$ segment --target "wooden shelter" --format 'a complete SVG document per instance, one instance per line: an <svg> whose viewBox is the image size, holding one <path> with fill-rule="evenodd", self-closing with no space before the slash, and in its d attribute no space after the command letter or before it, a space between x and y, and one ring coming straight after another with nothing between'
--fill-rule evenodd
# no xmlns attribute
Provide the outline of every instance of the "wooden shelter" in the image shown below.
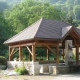
<svg viewBox="0 0 80 80"><path fill-rule="evenodd" d="M41 46L43 46L47 48L47 59L49 58L48 54L48 50L49 50L54 54L56 55L56 63L59 64L59 47L61 43L61 46L64 50L65 46L65 41L68 40L72 40L73 42L73 47L77 48L76 49L76 62L78 65L79 61L79 54L80 38L80 29L77 28L73 26L68 23L64 22L65 21L56 20L44 19L42 18L30 26L19 33L11 38L4 42L4 44L8 44L9 46L9 60L11 60L13 55L17 52L19 52L19 58L21 62L22 60L22 48L25 47L26 47L32 57L32 61L34 61L35 63L36 59L36 55L35 51L36 47ZM55 47L56 49L56 53L54 53L53 49L50 47ZM17 51L16 49L17 47Z"/></svg>

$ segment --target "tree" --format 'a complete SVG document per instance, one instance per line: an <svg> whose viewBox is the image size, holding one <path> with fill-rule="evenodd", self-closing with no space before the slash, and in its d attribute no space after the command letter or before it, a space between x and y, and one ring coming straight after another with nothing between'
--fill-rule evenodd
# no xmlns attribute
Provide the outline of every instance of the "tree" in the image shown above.
<svg viewBox="0 0 80 80"><path fill-rule="evenodd" d="M74 5L74 0L67 0L66 3L68 5Z"/></svg>
<svg viewBox="0 0 80 80"><path fill-rule="evenodd" d="M80 22L75 20L74 21L72 16L68 16L70 17L67 17L65 21L71 24L75 27L79 26Z"/></svg>
<svg viewBox="0 0 80 80"><path fill-rule="evenodd" d="M0 14L0 56L5 56L7 50L7 46L3 45L3 42L8 39L11 35L10 36L11 32L11 28L10 27L4 18L3 14L1 12Z"/></svg>
<svg viewBox="0 0 80 80"><path fill-rule="evenodd" d="M75 5L77 6L74 6L73 10L75 17L76 20L80 20L80 5Z"/></svg>
<svg viewBox="0 0 80 80"><path fill-rule="evenodd" d="M52 4L48 3L44 3L38 2L32 0L28 0L18 5L14 6L11 10L7 10L4 12L6 20L8 20L9 24L12 25L15 32L18 32L22 30L30 25L39 19L43 17L43 18L56 19L61 20L61 19L63 16L63 12L62 12L54 7Z"/></svg>

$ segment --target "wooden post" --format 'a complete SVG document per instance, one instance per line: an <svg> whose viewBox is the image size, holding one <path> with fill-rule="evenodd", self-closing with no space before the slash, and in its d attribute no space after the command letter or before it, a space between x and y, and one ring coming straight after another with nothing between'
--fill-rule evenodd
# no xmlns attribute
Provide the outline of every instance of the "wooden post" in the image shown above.
<svg viewBox="0 0 80 80"><path fill-rule="evenodd" d="M56 48L56 63L58 66L59 62L59 45L57 45Z"/></svg>
<svg viewBox="0 0 80 80"><path fill-rule="evenodd" d="M49 60L49 50L47 48L47 52L46 50L47 54L47 56L46 60Z"/></svg>
<svg viewBox="0 0 80 80"><path fill-rule="evenodd" d="M11 50L12 50L9 45L9 61L11 61Z"/></svg>
<svg viewBox="0 0 80 80"><path fill-rule="evenodd" d="M49 47L51 46L46 45L46 46L52 53L56 55L54 51Z"/></svg>
<svg viewBox="0 0 80 80"><path fill-rule="evenodd" d="M76 46L76 64L79 64L79 46Z"/></svg>
<svg viewBox="0 0 80 80"><path fill-rule="evenodd" d="M33 53L32 57L32 61L36 61L35 49L35 45L32 45L32 55Z"/></svg>
<svg viewBox="0 0 80 80"><path fill-rule="evenodd" d="M64 58L65 53L64 52L64 48L63 51L63 60Z"/></svg>
<svg viewBox="0 0 80 80"><path fill-rule="evenodd" d="M20 45L19 50L19 60L22 61L22 47Z"/></svg>

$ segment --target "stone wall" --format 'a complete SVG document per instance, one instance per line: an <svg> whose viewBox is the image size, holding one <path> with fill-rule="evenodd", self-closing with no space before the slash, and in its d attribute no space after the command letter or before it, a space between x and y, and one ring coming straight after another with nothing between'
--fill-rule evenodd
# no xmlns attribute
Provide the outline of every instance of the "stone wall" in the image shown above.
<svg viewBox="0 0 80 80"><path fill-rule="evenodd" d="M58 74L64 74L69 73L69 67L67 66L57 66Z"/></svg>
<svg viewBox="0 0 80 80"><path fill-rule="evenodd" d="M49 73L55 75L60 74L64 74L69 73L69 67L67 66L49 66Z"/></svg>
<svg viewBox="0 0 80 80"><path fill-rule="evenodd" d="M14 61L8 61L7 63L7 67L13 69L17 67L23 66L24 65L27 70L28 70L30 75L33 75L40 74L40 66L38 62L26 62Z"/></svg>
<svg viewBox="0 0 80 80"><path fill-rule="evenodd" d="M64 74L69 72L69 67L65 65L61 66L57 66L53 64L39 64L39 62L32 62L34 61L30 62L31 61L27 62L13 61L8 61L7 64L8 68L14 69L15 67L19 67L24 65L27 70L28 70L30 75L34 75L42 73L47 73L56 75L57 74Z"/></svg>

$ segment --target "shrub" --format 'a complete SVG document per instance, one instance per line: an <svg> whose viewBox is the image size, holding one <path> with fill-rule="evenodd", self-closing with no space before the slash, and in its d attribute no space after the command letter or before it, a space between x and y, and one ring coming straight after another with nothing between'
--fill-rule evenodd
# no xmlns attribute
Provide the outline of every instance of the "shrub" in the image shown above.
<svg viewBox="0 0 80 80"><path fill-rule="evenodd" d="M14 69L17 73L19 70L19 68L17 67Z"/></svg>
<svg viewBox="0 0 80 80"><path fill-rule="evenodd" d="M0 56L0 65L6 65L7 67L7 60L4 56Z"/></svg>
<svg viewBox="0 0 80 80"><path fill-rule="evenodd" d="M18 67L14 69L17 73L18 72L21 76L22 75L28 74L28 69L27 71L25 67L21 66L21 67L18 68Z"/></svg>

